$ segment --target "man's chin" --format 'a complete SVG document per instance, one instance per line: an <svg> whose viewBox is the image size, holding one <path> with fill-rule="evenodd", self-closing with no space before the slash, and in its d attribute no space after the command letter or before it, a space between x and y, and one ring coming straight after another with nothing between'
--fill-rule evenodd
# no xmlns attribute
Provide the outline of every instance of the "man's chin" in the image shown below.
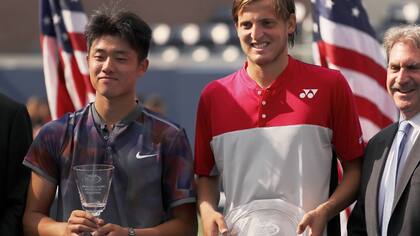
<svg viewBox="0 0 420 236"><path fill-rule="evenodd" d="M399 101L401 102L397 103L396 103L398 108L406 119L410 119L411 118L419 112L420 112L420 103L404 102Z"/></svg>
<svg viewBox="0 0 420 236"><path fill-rule="evenodd" d="M259 66L263 66L272 63L270 62L274 61L269 58L262 56L257 56L259 57L254 57L250 58L250 60L249 61L254 64Z"/></svg>

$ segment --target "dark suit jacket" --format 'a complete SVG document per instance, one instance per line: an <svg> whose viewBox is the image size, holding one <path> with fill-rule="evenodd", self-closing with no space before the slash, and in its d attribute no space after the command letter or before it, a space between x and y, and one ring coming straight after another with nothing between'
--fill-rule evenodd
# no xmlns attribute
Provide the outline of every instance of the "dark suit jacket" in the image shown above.
<svg viewBox="0 0 420 236"><path fill-rule="evenodd" d="M394 123L380 132L369 141L366 150L364 160L361 186L356 204L348 222L348 235L379 235L380 230L378 220L378 200L379 188L383 171L393 139L398 129L398 124ZM420 158L420 141L418 138L410 153L396 189L392 213L388 228L388 236L399 235L420 235L420 170L419 166Z"/></svg>
<svg viewBox="0 0 420 236"><path fill-rule="evenodd" d="M29 180L30 171L22 163L24 157L32 141L32 129L30 119L26 107L13 101L0 93L0 235L15 236L22 235L22 217L26 200L26 193Z"/></svg>

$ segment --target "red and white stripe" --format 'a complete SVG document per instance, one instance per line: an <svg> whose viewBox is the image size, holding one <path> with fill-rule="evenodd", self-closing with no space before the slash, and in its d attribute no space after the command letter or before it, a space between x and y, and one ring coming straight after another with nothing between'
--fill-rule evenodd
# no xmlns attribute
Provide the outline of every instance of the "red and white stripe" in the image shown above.
<svg viewBox="0 0 420 236"><path fill-rule="evenodd" d="M373 38L369 35L357 29L331 21L321 16L319 17L319 28L322 41L314 42L313 46L314 60L317 64L340 70L347 80L354 94L359 117L363 132L363 139L366 142L380 130L397 119L398 113L386 89L386 75L385 58L380 44Z"/></svg>
<svg viewBox="0 0 420 236"><path fill-rule="evenodd" d="M86 42L83 33L87 20L85 14L80 12L74 12L67 10L62 10L62 19L66 28L71 45L74 53L72 54L65 51L60 48L57 38L46 35L41 35L41 42L43 58L43 62L46 90L52 118L53 119L60 117L66 113L80 109L94 98L94 91L90 83L86 57L87 53Z"/></svg>
<svg viewBox="0 0 420 236"><path fill-rule="evenodd" d="M348 82L353 92L365 143L384 127L397 120L398 112L386 89L386 63L384 51L379 43L368 34L355 28L332 21L319 15L319 27L317 27L321 36L322 40L313 43L313 57L316 64L340 70ZM341 229L342 236L347 235L346 226L352 207L352 205L340 213ZM340 164L338 163L339 180L341 180L343 172Z"/></svg>

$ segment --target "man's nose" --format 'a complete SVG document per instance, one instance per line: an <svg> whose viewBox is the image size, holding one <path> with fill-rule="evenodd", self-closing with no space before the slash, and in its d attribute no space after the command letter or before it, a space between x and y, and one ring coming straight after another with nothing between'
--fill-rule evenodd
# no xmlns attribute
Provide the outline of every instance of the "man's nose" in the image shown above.
<svg viewBox="0 0 420 236"><path fill-rule="evenodd" d="M407 68L402 67L398 73L397 75L396 82L400 84L403 84L407 82L408 80L409 82L409 77L408 73Z"/></svg>
<svg viewBox="0 0 420 236"><path fill-rule="evenodd" d="M105 72L111 72L113 69L113 62L111 57L108 57L104 62L102 66L102 70Z"/></svg>
<svg viewBox="0 0 420 236"><path fill-rule="evenodd" d="M251 29L251 36L253 40L257 40L260 39L263 34L264 34L263 31L262 27L257 24L254 24L252 28Z"/></svg>

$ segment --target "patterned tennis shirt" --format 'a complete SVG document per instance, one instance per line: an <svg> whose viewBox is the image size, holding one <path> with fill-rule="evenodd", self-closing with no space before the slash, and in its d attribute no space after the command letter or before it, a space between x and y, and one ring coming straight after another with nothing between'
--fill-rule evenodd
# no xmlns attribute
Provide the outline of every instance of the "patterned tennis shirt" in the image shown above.
<svg viewBox="0 0 420 236"><path fill-rule="evenodd" d="M43 127L34 141L23 163L35 172L58 186L58 209L55 218L59 221L66 221L73 210L82 209L72 168L76 165L97 163L114 165L113 179L106 207L100 217L107 222L116 224L126 227L152 227L160 224L168 219L170 209L183 204L196 202L196 193L194 182L192 152L184 129L139 105L126 117L114 126L111 132L107 130L106 125L97 112L92 102L83 109L74 113L68 113L60 119L47 123Z"/></svg>

